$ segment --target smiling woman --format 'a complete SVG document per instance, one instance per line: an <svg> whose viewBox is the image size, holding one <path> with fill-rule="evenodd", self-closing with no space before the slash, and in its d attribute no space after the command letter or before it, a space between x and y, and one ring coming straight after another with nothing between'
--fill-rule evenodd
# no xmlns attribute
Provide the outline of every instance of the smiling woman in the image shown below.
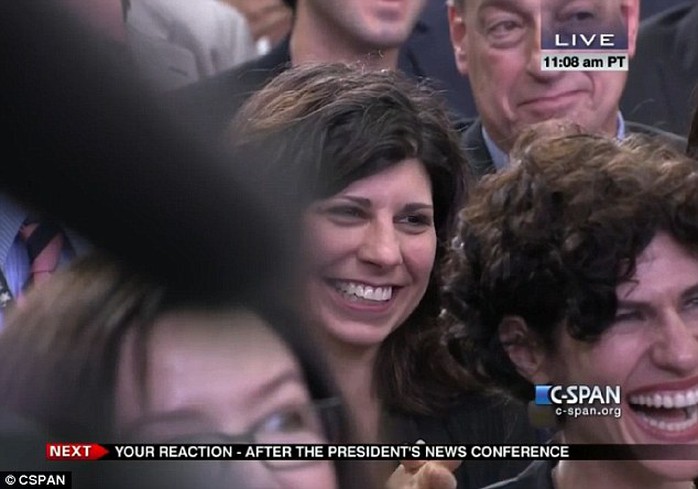
<svg viewBox="0 0 698 489"><path fill-rule="evenodd" d="M382 404L421 407L438 405L438 396L428 401L413 363L409 361L412 348L430 332L428 318L437 316L436 287L431 278L436 257L440 255L456 211L464 196L466 167L448 119L434 93L393 72L366 72L346 65L310 66L295 68L280 75L244 105L231 131L239 150L250 151L265 164L260 167L260 186L287 203L290 219L302 226L301 250L304 257L297 300L314 331L321 340L339 384L351 405L364 441L378 441Z"/></svg>
<svg viewBox="0 0 698 489"><path fill-rule="evenodd" d="M309 271L306 284L310 307L315 321L321 324L323 336L339 350L355 347L375 348L408 318L425 293L434 263L437 245L430 180L424 166L416 158L400 162L375 175L356 181L334 196L312 203L305 216Z"/></svg>
<svg viewBox="0 0 698 489"><path fill-rule="evenodd" d="M451 346L461 348L467 369L482 379L495 384L524 399L533 399L535 385L619 387L621 416L617 415L590 401L587 414L568 408L557 412L560 424L557 439L563 443L695 445L698 441L698 168L695 162L652 141L632 140L619 141L584 134L545 136L531 132L515 151L515 167L483 181L462 213L458 236L447 262L446 293L452 330L458 337ZM691 480L698 476L698 464L690 452L677 455L678 461L650 459L652 454L638 451L635 460L587 462L564 460L554 466L549 462L536 462L516 479L496 486L501 488L570 489L580 487L611 487L623 489L692 488Z"/></svg>
<svg viewBox="0 0 698 489"><path fill-rule="evenodd" d="M507 441L506 432L519 434L520 420L515 413L475 396L460 404L453 419L443 414L473 386L460 377L442 343L435 319L439 312L435 271L449 238L453 217L463 201L467 182L465 161L439 95L394 72L369 72L345 65L299 66L278 76L243 107L230 131L238 150L254 153L260 180L258 187L280 198L288 212L288 220L300 226L298 242L303 258L296 290L288 297L304 316L311 332L318 338L354 420L361 440L367 442L413 442L419 438L434 442L445 439L462 443ZM497 476L473 471L466 476L461 469L458 487L475 487ZM512 467L502 463L504 474Z"/></svg>

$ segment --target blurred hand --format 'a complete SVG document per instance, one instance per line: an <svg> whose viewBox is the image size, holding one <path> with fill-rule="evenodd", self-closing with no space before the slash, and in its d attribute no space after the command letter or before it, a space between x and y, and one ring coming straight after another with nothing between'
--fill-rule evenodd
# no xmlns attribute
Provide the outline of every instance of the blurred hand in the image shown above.
<svg viewBox="0 0 698 489"><path fill-rule="evenodd" d="M286 36L290 30L292 19L292 10L281 0L222 0L232 6L245 16L248 21L255 42L261 38L267 37L273 46Z"/></svg>
<svg viewBox="0 0 698 489"><path fill-rule="evenodd" d="M393 472L386 485L386 489L456 489L457 483L453 472L460 464L461 460L433 461L411 460L402 462L400 466Z"/></svg>

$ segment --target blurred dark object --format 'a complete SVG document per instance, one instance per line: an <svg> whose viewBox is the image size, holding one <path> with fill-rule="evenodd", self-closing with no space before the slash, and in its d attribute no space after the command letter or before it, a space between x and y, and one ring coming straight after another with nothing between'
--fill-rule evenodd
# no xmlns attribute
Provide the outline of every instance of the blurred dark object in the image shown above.
<svg viewBox="0 0 698 489"><path fill-rule="evenodd" d="M38 426L5 410L0 410L0 470L48 470L44 455L47 437Z"/></svg>
<svg viewBox="0 0 698 489"><path fill-rule="evenodd" d="M285 238L281 226L274 225L272 205L263 197L264 189L248 187L227 153L182 126L187 113L165 114L152 95L107 53L108 44L51 2L24 2L3 2L0 9L4 27L0 33L0 50L4 67L0 93L5 130L2 139L6 156L0 187L26 204L53 213L97 244L129 262L135 268L151 275L186 294L203 297L255 289L256 285L277 274L284 263Z"/></svg>
<svg viewBox="0 0 698 489"><path fill-rule="evenodd" d="M629 120L642 123L684 136L688 134L691 115L698 105L698 92L695 87L698 82L698 2L691 0L657 15L641 23L635 56L630 63L629 76L621 102L621 108L625 117Z"/></svg>
<svg viewBox="0 0 698 489"><path fill-rule="evenodd" d="M96 472L94 468L84 464L80 465L72 462L47 462L45 455L47 441L55 441L42 428L33 422L4 409L0 409L0 471L43 471L47 472L60 471L66 471L71 472L72 489L93 489L96 485Z"/></svg>

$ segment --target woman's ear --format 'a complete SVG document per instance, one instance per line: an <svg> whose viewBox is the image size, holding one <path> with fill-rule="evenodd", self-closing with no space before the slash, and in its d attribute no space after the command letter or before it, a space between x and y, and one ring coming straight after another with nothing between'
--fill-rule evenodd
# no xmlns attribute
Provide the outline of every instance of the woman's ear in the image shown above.
<svg viewBox="0 0 698 489"><path fill-rule="evenodd" d="M500 323L498 330L500 341L505 351L521 376L534 384L545 384L551 381L546 369L549 354L545 349L535 334L528 327L525 320L519 316L505 316Z"/></svg>

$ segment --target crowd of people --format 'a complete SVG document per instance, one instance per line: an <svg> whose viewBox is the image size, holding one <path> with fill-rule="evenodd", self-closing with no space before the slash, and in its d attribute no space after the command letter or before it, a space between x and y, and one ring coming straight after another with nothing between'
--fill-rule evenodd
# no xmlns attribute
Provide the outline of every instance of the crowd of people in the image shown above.
<svg viewBox="0 0 698 489"><path fill-rule="evenodd" d="M3 4L0 50L8 68L0 89L7 125L3 137L8 161L0 186L0 470L73 470L73 487L289 489L461 489L695 488L698 464L689 449L698 442L698 137L696 24L698 4L692 0L641 21L641 0L544 1L432 0L193 0L186 2L143 0L58 0ZM67 442L261 444L593 444L632 447L623 460L382 460L291 460L101 463L59 466L42 459L47 439ZM552 19L584 29L608 16L627 28L629 71L548 71L541 68L541 32ZM580 416L538 405L536 385L619 387L618 416ZM447 71L431 60L429 50L448 59ZM467 94L451 96L453 74Z"/></svg>

